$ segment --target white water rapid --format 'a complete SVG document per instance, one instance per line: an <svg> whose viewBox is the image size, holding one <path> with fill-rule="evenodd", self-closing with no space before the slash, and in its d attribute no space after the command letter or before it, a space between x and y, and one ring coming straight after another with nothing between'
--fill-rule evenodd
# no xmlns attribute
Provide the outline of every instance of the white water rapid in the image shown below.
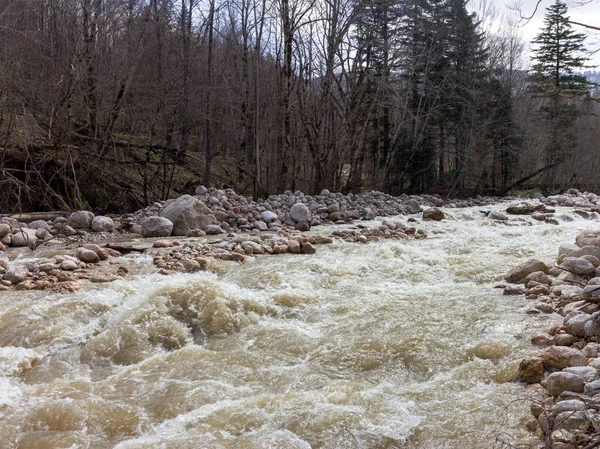
<svg viewBox="0 0 600 449"><path fill-rule="evenodd" d="M572 243L577 232L599 225L559 209L559 226L529 221L530 226L510 227L488 221L479 209L503 209L502 205L485 208L449 209L443 222L417 224L430 235L426 240L377 242L363 245L343 242L320 246L315 256L286 255L258 257L242 265L223 265L222 272L163 276L150 273L151 258L144 256L138 262L146 274L68 295L22 292L0 293L0 449L14 449L169 449L348 448L481 449L494 447L496 437L521 444L533 438L522 427L529 414L529 403L522 399L523 385L514 381L519 360L531 351L530 337L558 321L558 315L529 316L522 311L529 303L524 297L502 296L502 290L491 288L508 269L532 257L551 261L560 243Z"/></svg>

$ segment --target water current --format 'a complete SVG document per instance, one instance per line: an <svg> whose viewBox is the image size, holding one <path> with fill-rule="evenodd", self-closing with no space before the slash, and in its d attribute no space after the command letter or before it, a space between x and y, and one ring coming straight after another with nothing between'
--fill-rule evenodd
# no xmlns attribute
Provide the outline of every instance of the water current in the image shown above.
<svg viewBox="0 0 600 449"><path fill-rule="evenodd" d="M514 382L519 359L532 350L529 337L559 321L556 315L529 316L523 312L528 303L524 297L502 296L502 290L492 288L507 270L532 256L551 261L560 243L572 243L578 231L598 226L566 211L558 213L560 225L541 224L524 217L525 225L510 227L490 222L477 208L447 210L448 220L418 224L430 235L426 240L377 242L363 245L343 242L320 246L313 256L281 255L255 258L242 265L223 265L219 271L163 276L153 273L148 255L128 261L139 268L135 277L67 295L22 292L0 293L0 449L41 449L141 449L368 448L477 449L497 447L496 438L522 443L533 439L522 427L530 412L521 384Z"/></svg>

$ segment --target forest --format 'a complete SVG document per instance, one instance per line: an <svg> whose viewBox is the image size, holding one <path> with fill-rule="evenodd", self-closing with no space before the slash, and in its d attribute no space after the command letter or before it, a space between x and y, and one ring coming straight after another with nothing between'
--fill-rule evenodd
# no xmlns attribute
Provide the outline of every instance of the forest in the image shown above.
<svg viewBox="0 0 600 449"><path fill-rule="evenodd" d="M567 6L557 0L545 12L544 24L529 53L516 19L499 17L485 2L476 7L465 0L0 0L0 212L88 208L107 213L130 211L181 193L192 193L197 185L233 188L237 193L258 198L288 190L317 194L323 189L347 192L375 189L389 193L438 193L445 196L502 195L520 188L552 192L570 187L600 191L600 138L598 90L591 80L599 77L589 62L585 29L569 24Z"/></svg>

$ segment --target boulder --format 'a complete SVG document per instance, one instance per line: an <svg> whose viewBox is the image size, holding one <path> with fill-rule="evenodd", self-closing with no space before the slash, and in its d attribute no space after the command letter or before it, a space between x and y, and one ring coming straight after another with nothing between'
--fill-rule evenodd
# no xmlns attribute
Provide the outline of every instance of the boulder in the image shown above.
<svg viewBox="0 0 600 449"><path fill-rule="evenodd" d="M24 228L20 231L16 233L11 236L11 246L16 247L25 247L27 246L32 247L36 247L38 239L36 235L36 231L31 229Z"/></svg>
<svg viewBox="0 0 600 449"><path fill-rule="evenodd" d="M546 380L546 388L555 398L565 391L570 391L580 393L584 391L585 382L583 378L575 374L561 371L550 374Z"/></svg>
<svg viewBox="0 0 600 449"><path fill-rule="evenodd" d="M26 267L22 266L9 266L5 273L3 277L4 280L9 281L13 285L18 284L26 280L28 275L28 271Z"/></svg>
<svg viewBox="0 0 600 449"><path fill-rule="evenodd" d="M173 230L173 223L169 219L162 217L157 216L153 216L144 219L141 223L141 235L145 237L169 237Z"/></svg>
<svg viewBox="0 0 600 449"><path fill-rule="evenodd" d="M570 412L584 410L587 408L586 404L582 400L576 399L569 399L556 402L552 410L552 415L556 416L557 415L564 412Z"/></svg>
<svg viewBox="0 0 600 449"><path fill-rule="evenodd" d="M75 229L86 229L91 228L92 222L94 218L94 214L89 211L76 211L69 215L67 222L68 225Z"/></svg>
<svg viewBox="0 0 600 449"><path fill-rule="evenodd" d="M306 222L299 222L295 224L294 229L302 232L306 232L310 230L310 224Z"/></svg>
<svg viewBox="0 0 600 449"><path fill-rule="evenodd" d="M83 262L88 263L98 263L100 260L99 256L93 251L82 247L80 247L76 249L76 257Z"/></svg>
<svg viewBox="0 0 600 449"><path fill-rule="evenodd" d="M2 238L10 234L11 232L11 228L8 224L4 223L0 223L0 238Z"/></svg>
<svg viewBox="0 0 600 449"><path fill-rule="evenodd" d="M501 221L505 221L509 220L509 217L505 214L499 211L491 211L489 215L488 216L489 219Z"/></svg>
<svg viewBox="0 0 600 449"><path fill-rule="evenodd" d="M589 314L582 313L571 317L565 322L565 326L566 326L570 333L578 337L585 337L586 335L585 327L586 323L592 319L592 316Z"/></svg>
<svg viewBox="0 0 600 449"><path fill-rule="evenodd" d="M518 373L519 377L522 381L530 384L534 383L538 383L542 379L544 372L544 365L543 361L540 357L530 356L523 359L520 363Z"/></svg>
<svg viewBox="0 0 600 449"><path fill-rule="evenodd" d="M260 220L254 222L253 227L258 230L261 231L268 231L268 227L266 223L264 221Z"/></svg>
<svg viewBox="0 0 600 449"><path fill-rule="evenodd" d="M544 273L548 273L548 266L543 262L539 260L535 259L530 259L522 264L510 270L504 277L505 280L510 283L518 283L522 281L529 275L532 273L540 271Z"/></svg>
<svg viewBox="0 0 600 449"><path fill-rule="evenodd" d="M113 230L115 226L114 222L111 218L104 216L95 216L92 221L91 227L93 232L109 232Z"/></svg>
<svg viewBox="0 0 600 449"><path fill-rule="evenodd" d="M108 251L104 248L100 247L99 245L93 244L86 244L82 246L84 248L95 252L100 260L107 260L109 256Z"/></svg>
<svg viewBox="0 0 600 449"><path fill-rule="evenodd" d="M199 185L195 190L195 194L196 196L200 196L205 194L208 193L208 189L204 186L203 185Z"/></svg>
<svg viewBox="0 0 600 449"><path fill-rule="evenodd" d="M585 259L581 258L571 257L565 257L559 267L564 270L568 271L575 274L582 275L589 274L595 271L594 265L589 261Z"/></svg>
<svg viewBox="0 0 600 449"><path fill-rule="evenodd" d="M585 382L589 383L597 380L599 376L598 371L596 368L589 366L578 366L574 367L568 367L563 370L570 373L575 374L583 378Z"/></svg>
<svg viewBox="0 0 600 449"><path fill-rule="evenodd" d="M594 302L600 302L600 285L587 285L583 290L582 294L584 298Z"/></svg>
<svg viewBox="0 0 600 449"><path fill-rule="evenodd" d="M533 282L544 285L550 285L551 281L550 277L542 271L536 271L526 276L524 283L525 287L529 288Z"/></svg>
<svg viewBox="0 0 600 449"><path fill-rule="evenodd" d="M417 213L421 212L421 207L419 203L416 199L409 199L402 204L407 207L412 213Z"/></svg>
<svg viewBox="0 0 600 449"><path fill-rule="evenodd" d="M206 231L206 227L210 225L217 225L217 220L209 208L201 201L197 198L187 195L183 195L170 203L161 211L160 216L167 219L173 223L173 229L172 234L178 236L185 236L188 231L192 229L201 229Z"/></svg>
<svg viewBox="0 0 600 449"><path fill-rule="evenodd" d="M431 208L425 209L423 212L423 219L426 220L440 221L446 218L444 212L439 209L435 207Z"/></svg>
<svg viewBox="0 0 600 449"><path fill-rule="evenodd" d="M301 250L302 254L314 254L316 253L316 249L311 243L305 242L301 244Z"/></svg>
<svg viewBox="0 0 600 449"><path fill-rule="evenodd" d="M60 263L59 267L61 270L68 271L73 271L79 268L78 264L75 262L71 260L64 260L64 261Z"/></svg>
<svg viewBox="0 0 600 449"><path fill-rule="evenodd" d="M217 225L209 224L204 227L204 230L207 235L216 235L221 234L225 232L221 227Z"/></svg>
<svg viewBox="0 0 600 449"><path fill-rule="evenodd" d="M545 364L550 367L562 369L571 366L584 366L587 364L587 360L581 351L575 348L563 346L551 346L544 352L542 356Z"/></svg>
<svg viewBox="0 0 600 449"><path fill-rule="evenodd" d="M311 218L311 213L307 206L303 203L295 203L290 209L289 215L292 220L297 223L302 222L310 222Z"/></svg>
<svg viewBox="0 0 600 449"><path fill-rule="evenodd" d="M193 229L189 231L186 234L187 237L195 237L193 238L203 237L207 235L208 234L204 231L200 229Z"/></svg>
<svg viewBox="0 0 600 449"><path fill-rule="evenodd" d="M264 223L268 224L278 220L278 215L275 213L269 210L261 212L261 219Z"/></svg>
<svg viewBox="0 0 600 449"><path fill-rule="evenodd" d="M36 220L30 223L29 222L28 228L36 230L40 229L44 229L48 231L51 230L51 227L46 221L42 220Z"/></svg>
<svg viewBox="0 0 600 449"><path fill-rule="evenodd" d="M553 433L557 431L564 430L568 431L579 430L586 430L590 424L589 420L586 415L585 411L571 411L563 412L557 415L554 420L554 429Z"/></svg>
<svg viewBox="0 0 600 449"><path fill-rule="evenodd" d="M508 207L505 211L509 214L518 215L529 215L534 212L539 211L545 209L545 204L536 204L524 203L517 205Z"/></svg>

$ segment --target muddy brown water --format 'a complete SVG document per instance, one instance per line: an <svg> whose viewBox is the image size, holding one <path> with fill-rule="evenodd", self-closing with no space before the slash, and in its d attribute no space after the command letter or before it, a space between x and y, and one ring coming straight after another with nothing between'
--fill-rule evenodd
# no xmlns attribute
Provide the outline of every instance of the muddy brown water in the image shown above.
<svg viewBox="0 0 600 449"><path fill-rule="evenodd" d="M560 243L572 243L577 232L599 225L577 217L556 226L534 222L529 226L507 227L489 222L477 208L448 210L449 220L422 224L430 238L417 241L385 241L364 245L339 242L318 248L317 255L258 257L243 265L223 265L221 272L163 276L153 273L149 256L131 256L129 263L138 266L137 276L69 295L22 292L0 293L0 448L39 449L113 448L117 449L256 448L423 448L492 448L497 438L524 444L534 439L522 427L530 412L521 384L513 382L519 360L531 350L530 337L559 320L555 315L528 316L522 311L528 302L522 297L504 297L501 290L491 288L509 268L532 256L551 261Z"/></svg>

